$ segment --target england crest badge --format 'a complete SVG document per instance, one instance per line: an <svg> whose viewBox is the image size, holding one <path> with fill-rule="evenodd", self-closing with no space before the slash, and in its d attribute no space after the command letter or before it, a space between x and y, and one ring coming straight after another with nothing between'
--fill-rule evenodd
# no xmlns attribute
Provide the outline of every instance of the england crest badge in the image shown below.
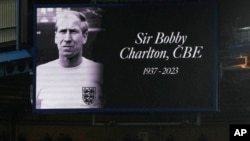
<svg viewBox="0 0 250 141"><path fill-rule="evenodd" d="M93 104L96 98L96 87L82 87L82 99L85 104L89 105Z"/></svg>

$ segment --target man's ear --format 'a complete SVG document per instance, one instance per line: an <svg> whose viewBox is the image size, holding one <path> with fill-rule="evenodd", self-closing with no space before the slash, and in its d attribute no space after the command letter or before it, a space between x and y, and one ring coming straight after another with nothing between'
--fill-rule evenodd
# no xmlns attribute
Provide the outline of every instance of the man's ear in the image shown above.
<svg viewBox="0 0 250 141"><path fill-rule="evenodd" d="M82 44L86 44L88 35L88 32L85 32L83 35L83 40Z"/></svg>

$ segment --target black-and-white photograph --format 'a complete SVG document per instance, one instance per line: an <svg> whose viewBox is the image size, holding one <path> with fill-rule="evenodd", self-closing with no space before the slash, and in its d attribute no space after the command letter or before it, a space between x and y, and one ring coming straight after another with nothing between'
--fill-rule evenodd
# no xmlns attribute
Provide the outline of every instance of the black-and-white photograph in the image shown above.
<svg viewBox="0 0 250 141"><path fill-rule="evenodd" d="M91 108L102 108L102 86L103 80L102 78L103 64L95 58L92 52L94 48L92 44L96 35L103 29L100 26L101 15L102 10L95 8L78 8L66 7L59 8L46 7L44 8L36 8L37 12L36 37L36 50L37 54L36 59L36 108L41 109L68 109Z"/></svg>

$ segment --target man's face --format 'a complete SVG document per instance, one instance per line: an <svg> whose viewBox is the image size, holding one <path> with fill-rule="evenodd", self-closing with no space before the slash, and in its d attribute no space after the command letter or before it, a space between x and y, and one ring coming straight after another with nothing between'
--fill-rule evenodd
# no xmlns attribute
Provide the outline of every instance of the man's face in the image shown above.
<svg viewBox="0 0 250 141"><path fill-rule="evenodd" d="M57 20L57 30L55 36L55 42L57 45L59 52L59 56L62 56L67 58L71 58L78 55L81 56L82 52L82 45L86 43L87 37L87 33L83 34L82 32L81 25L81 21L76 16L72 15L68 16L66 17L68 18L63 17Z"/></svg>

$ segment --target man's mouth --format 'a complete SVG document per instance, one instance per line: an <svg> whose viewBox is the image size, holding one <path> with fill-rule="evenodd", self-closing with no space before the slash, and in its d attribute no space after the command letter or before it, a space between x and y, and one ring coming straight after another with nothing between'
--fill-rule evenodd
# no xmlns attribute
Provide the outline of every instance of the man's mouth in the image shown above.
<svg viewBox="0 0 250 141"><path fill-rule="evenodd" d="M67 46L62 46L65 47L71 47L73 46L65 45Z"/></svg>

